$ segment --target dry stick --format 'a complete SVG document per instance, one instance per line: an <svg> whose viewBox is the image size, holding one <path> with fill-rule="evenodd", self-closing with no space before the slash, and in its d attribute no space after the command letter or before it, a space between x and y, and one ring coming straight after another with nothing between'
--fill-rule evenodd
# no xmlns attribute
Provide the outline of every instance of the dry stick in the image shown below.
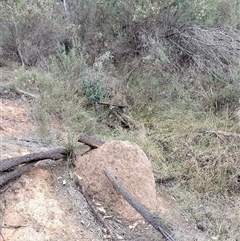
<svg viewBox="0 0 240 241"><path fill-rule="evenodd" d="M175 176L166 176L168 177L159 178L155 178L155 183L159 184L163 184L173 181L174 181L178 178Z"/></svg>
<svg viewBox="0 0 240 241"><path fill-rule="evenodd" d="M167 239L165 240L176 241L171 231L164 225L160 219L152 214L147 207L140 203L124 186L118 178L111 170L107 170L106 173L107 176L116 190L121 193L121 194L128 202L131 206L143 216L145 220L149 223Z"/></svg>
<svg viewBox="0 0 240 241"><path fill-rule="evenodd" d="M236 138L240 138L240 135L235 133L222 131L208 130L210 131L205 131L206 133L219 135L228 136Z"/></svg>
<svg viewBox="0 0 240 241"><path fill-rule="evenodd" d="M104 144L105 142L97 138L89 136L84 133L81 133L80 135L79 133L78 142L81 142L88 145L93 148L97 148Z"/></svg>
<svg viewBox="0 0 240 241"><path fill-rule="evenodd" d="M29 225L5 225L1 228L13 229L17 229L22 227L26 227Z"/></svg>
<svg viewBox="0 0 240 241"><path fill-rule="evenodd" d="M113 240L117 240L115 235L113 233L111 229L107 223L105 222L100 213L96 208L95 205L87 192L85 187L81 181L78 175L75 174L76 177L75 180L76 185L79 186L80 190L80 191L83 195L88 203L94 214L97 218L103 225L107 230L112 239Z"/></svg>
<svg viewBox="0 0 240 241"><path fill-rule="evenodd" d="M31 93L24 91L20 89L16 89L15 91L19 94L21 94L33 99L36 99L37 97L37 96Z"/></svg>
<svg viewBox="0 0 240 241"><path fill-rule="evenodd" d="M24 155L25 156L21 156L10 158L5 159L0 161L0 172L5 171L11 168L21 164L26 163L43 160L46 159L51 159L56 160L64 158L68 153L68 151L64 148L58 148L56 149L50 150L43 152L36 153Z"/></svg>
<svg viewBox="0 0 240 241"><path fill-rule="evenodd" d="M7 173L0 176L0 186L6 183L11 180L19 177L30 169L37 161L33 162L32 162L28 164L26 164L21 167L20 167L13 171Z"/></svg>

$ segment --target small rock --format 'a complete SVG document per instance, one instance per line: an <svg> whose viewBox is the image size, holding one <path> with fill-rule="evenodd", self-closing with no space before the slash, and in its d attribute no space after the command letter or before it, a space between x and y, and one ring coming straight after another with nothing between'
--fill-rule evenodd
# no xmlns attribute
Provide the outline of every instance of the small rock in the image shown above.
<svg viewBox="0 0 240 241"><path fill-rule="evenodd" d="M41 227L41 225L39 223L35 222L33 224L33 228L37 231L35 232L39 232Z"/></svg>

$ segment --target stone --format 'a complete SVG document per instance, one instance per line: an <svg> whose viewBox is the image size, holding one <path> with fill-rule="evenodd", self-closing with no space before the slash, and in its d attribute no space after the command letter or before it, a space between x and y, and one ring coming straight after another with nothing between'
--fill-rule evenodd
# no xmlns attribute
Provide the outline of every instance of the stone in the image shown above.
<svg viewBox="0 0 240 241"><path fill-rule="evenodd" d="M82 156L77 156L76 163L76 173L80 176L88 191L95 200L102 202L109 208L109 207L129 221L135 221L140 218L140 214L135 211L119 193L115 190L105 174L105 170L110 169L115 173L124 185L138 200L152 211L155 212L157 202L155 184L151 163L144 152L137 144L126 141L110 141Z"/></svg>

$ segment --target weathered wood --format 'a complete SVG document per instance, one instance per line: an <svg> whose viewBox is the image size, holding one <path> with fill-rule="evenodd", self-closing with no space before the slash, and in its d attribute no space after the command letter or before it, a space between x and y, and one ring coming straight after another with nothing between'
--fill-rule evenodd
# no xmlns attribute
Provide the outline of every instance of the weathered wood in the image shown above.
<svg viewBox="0 0 240 241"><path fill-rule="evenodd" d="M30 163L29 163L22 166L13 171L0 175L0 186L4 185L5 183L9 182L9 181L19 177L30 169L37 161L34 162Z"/></svg>
<svg viewBox="0 0 240 241"><path fill-rule="evenodd" d="M84 133L81 133L78 137L78 142L81 142L88 145L93 148L97 148L104 144L105 142L97 138L89 136Z"/></svg>
<svg viewBox="0 0 240 241"><path fill-rule="evenodd" d="M42 152L24 155L25 156L20 156L11 158L3 159L5 160L0 160L0 172L8 170L12 168L21 164L26 163L43 160L46 159L51 159L56 160L61 159L67 156L68 152L65 148L58 148L56 149L50 150Z"/></svg>
<svg viewBox="0 0 240 241"><path fill-rule="evenodd" d="M152 214L148 208L137 200L125 187L116 175L115 176L111 170L106 170L106 174L108 178L111 182L114 187L134 209L140 213L148 223L149 223L167 239L165 240L172 241L176 241L173 234L163 223L156 215Z"/></svg>
<svg viewBox="0 0 240 241"><path fill-rule="evenodd" d="M76 174L75 176L75 181L76 185L80 188L80 192L82 193L89 205L93 213L96 217L102 224L106 229L108 233L111 237L112 240L117 240L116 237L116 235L114 234L109 226L104 220L100 213L96 208L95 205L89 195L84 185L81 181L79 177Z"/></svg>

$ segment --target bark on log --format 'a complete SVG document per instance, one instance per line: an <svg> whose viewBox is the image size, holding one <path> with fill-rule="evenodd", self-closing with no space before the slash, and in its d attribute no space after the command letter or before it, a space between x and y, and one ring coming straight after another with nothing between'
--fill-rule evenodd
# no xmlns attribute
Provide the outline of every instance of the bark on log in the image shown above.
<svg viewBox="0 0 240 241"><path fill-rule="evenodd" d="M0 175L0 186L4 185L6 183L9 181L19 177L30 169L37 161L27 164L23 165L23 166L18 168L15 170L5 174Z"/></svg>
<svg viewBox="0 0 240 241"><path fill-rule="evenodd" d="M96 208L95 205L89 195L84 185L81 181L79 177L76 175L75 181L76 185L80 188L80 192L82 193L89 205L97 219L99 220L106 229L108 233L111 237L112 241L117 240L116 237L107 223L105 222L100 213Z"/></svg>
<svg viewBox="0 0 240 241"><path fill-rule="evenodd" d="M124 198L131 206L143 216L145 220L149 223L166 238L166 240L172 241L176 241L173 234L163 223L160 219L150 212L148 208L138 201L125 187L118 178L111 170L106 170L106 174L108 178L111 182L114 187Z"/></svg>
<svg viewBox="0 0 240 241"><path fill-rule="evenodd" d="M51 150L50 150L43 152L35 153L22 156L21 156L10 158L5 159L0 161L0 172L5 171L14 167L21 164L26 163L43 160L46 159L51 159L56 160L61 159L67 156L68 152L65 148L59 148Z"/></svg>
<svg viewBox="0 0 240 241"><path fill-rule="evenodd" d="M78 138L78 142L81 142L88 145L93 148L97 148L104 144L105 142L97 138L89 136L83 133L81 133Z"/></svg>

